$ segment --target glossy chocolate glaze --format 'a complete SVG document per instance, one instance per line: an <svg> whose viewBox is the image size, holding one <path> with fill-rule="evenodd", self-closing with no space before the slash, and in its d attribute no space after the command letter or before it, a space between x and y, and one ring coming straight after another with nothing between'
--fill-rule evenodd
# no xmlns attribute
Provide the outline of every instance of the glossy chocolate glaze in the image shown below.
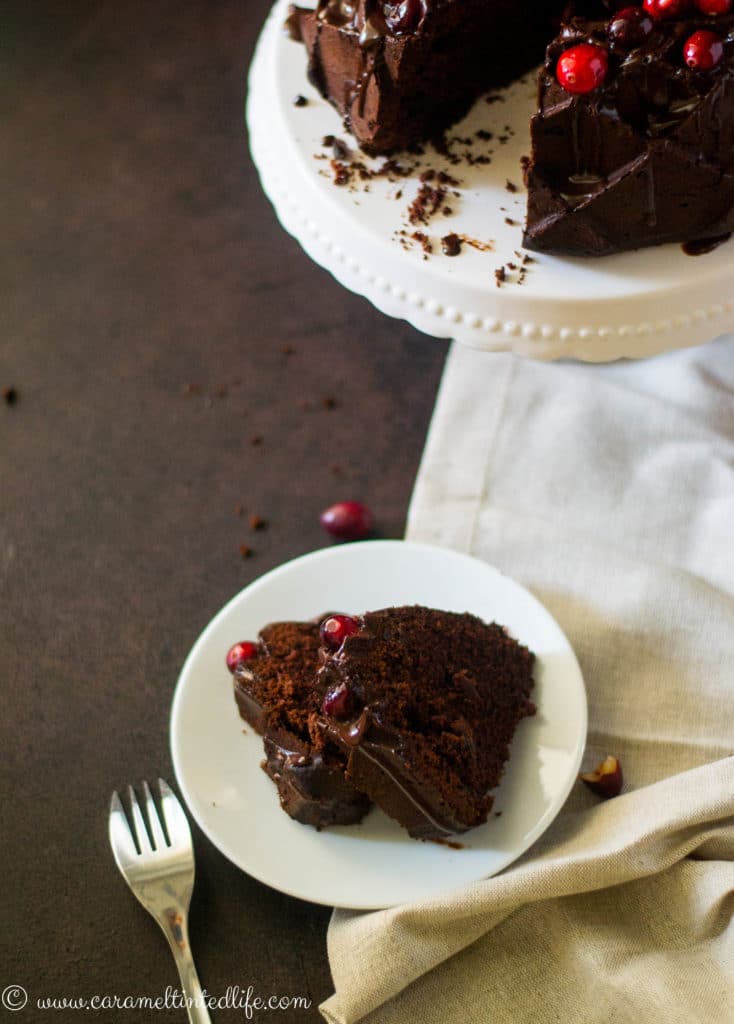
<svg viewBox="0 0 734 1024"><path fill-rule="evenodd" d="M362 148L370 154L388 153L438 135L463 115L480 92L506 83L537 64L552 30L553 16L564 5L549 4L546 13L538 14L537 5L519 0L497 0L492 5L483 0L423 0L424 13L411 33L390 31L381 0L320 0L315 12L295 7L289 18L305 44L309 55L308 74L312 83L339 111Z"/></svg>
<svg viewBox="0 0 734 1024"><path fill-rule="evenodd" d="M234 695L241 717L264 738L265 759L262 767L277 786L281 806L294 819L319 829L335 824L352 824L360 821L369 809L370 801L345 777L340 759L324 749L315 749L310 740L306 724L310 701L316 709L320 701L314 687L321 658L319 636L319 619L309 623L272 623L259 634L258 655L238 668L234 676ZM277 675L290 676L293 684L290 696L278 694L270 683ZM294 707L286 707L289 699Z"/></svg>
<svg viewBox="0 0 734 1024"><path fill-rule="evenodd" d="M610 48L609 69L603 85L588 95L573 96L561 87L554 76L558 57L570 46L588 42L607 46L609 19L572 19L548 47L545 65L539 75L539 110L531 122L532 156L526 176L529 194L525 246L543 251L596 255L665 242L721 236L734 227L734 16L654 21L652 31L641 46L628 52ZM683 45L692 33L702 27L715 30L724 39L724 59L709 71L692 71L683 60Z"/></svg>

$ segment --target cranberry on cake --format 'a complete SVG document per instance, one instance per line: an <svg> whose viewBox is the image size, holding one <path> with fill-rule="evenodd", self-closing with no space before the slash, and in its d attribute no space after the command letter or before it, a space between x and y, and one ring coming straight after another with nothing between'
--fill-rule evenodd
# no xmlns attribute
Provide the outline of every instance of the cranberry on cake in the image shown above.
<svg viewBox="0 0 734 1024"><path fill-rule="evenodd" d="M323 694L320 710L311 715L310 730L315 749L336 745L342 752L346 778L417 838L440 838L467 830L485 822L493 804L492 790L499 784L508 757L510 744L520 720L536 711L531 699L534 655L497 624L488 625L475 616L412 606L373 611L351 621L336 647L334 640L324 650L318 688Z"/></svg>
<svg viewBox="0 0 734 1024"><path fill-rule="evenodd" d="M352 824L360 821L370 807L369 799L355 789L343 773L339 757L335 758L322 744L317 751L309 739L308 718L319 698L315 691L321 644L318 622L280 622L268 625L260 633L257 641L234 644L227 656L227 664L233 675L235 698L242 718L263 736L266 757L262 767L276 784L283 809L294 819L319 829L334 824Z"/></svg>

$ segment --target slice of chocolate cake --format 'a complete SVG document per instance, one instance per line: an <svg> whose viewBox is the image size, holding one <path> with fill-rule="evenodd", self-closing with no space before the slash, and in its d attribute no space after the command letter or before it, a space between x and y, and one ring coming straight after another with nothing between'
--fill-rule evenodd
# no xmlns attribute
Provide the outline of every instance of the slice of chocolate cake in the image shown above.
<svg viewBox="0 0 734 1024"><path fill-rule="evenodd" d="M336 636L339 647L323 660L319 688L325 692L320 712L311 715L311 735L316 749L333 743L342 750L347 778L417 838L439 838L475 827L486 820L509 753L509 746L519 721L536 710L530 700L534 655L497 624L488 625L473 615L451 613L416 606L386 609L365 614Z"/></svg>
<svg viewBox="0 0 734 1024"><path fill-rule="evenodd" d="M542 5L519 0L318 0L316 11L293 7L287 26L292 37L305 43L308 54L308 76L313 85L336 107L363 150L371 155L388 153L437 136L466 113L473 101L484 91L504 85L538 64L564 4L559 1Z"/></svg>
<svg viewBox="0 0 734 1024"><path fill-rule="evenodd" d="M293 818L318 829L335 824L352 824L360 821L370 807L369 799L357 790L342 772L342 758L333 755L323 743L315 750L309 736L308 717L318 705L317 672L320 662L319 622L280 622L267 625L259 634L258 643L236 644L228 663L233 672L235 698L242 718L263 736L266 758L262 766L277 786L282 807Z"/></svg>
<svg viewBox="0 0 734 1024"><path fill-rule="evenodd" d="M599 255L666 242L689 242L726 236L734 227L734 16L731 3L685 0L647 1L602 17L570 19L550 45L539 81L539 109L531 123L532 153L526 176L529 196L524 244L531 249L565 254Z"/></svg>

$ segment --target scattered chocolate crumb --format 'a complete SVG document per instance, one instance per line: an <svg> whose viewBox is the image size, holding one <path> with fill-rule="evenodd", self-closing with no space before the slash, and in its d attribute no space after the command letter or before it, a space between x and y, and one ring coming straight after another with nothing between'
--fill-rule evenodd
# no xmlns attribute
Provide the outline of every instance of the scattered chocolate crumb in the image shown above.
<svg viewBox="0 0 734 1024"><path fill-rule="evenodd" d="M334 173L333 181L336 186L344 186L350 183L352 175L351 167L335 159L331 161L331 166Z"/></svg>
<svg viewBox="0 0 734 1024"><path fill-rule="evenodd" d="M336 137L332 134L327 134L322 139L322 146L326 148L333 146Z"/></svg>
<svg viewBox="0 0 734 1024"><path fill-rule="evenodd" d="M331 396L327 396L322 399L322 403L323 407L327 409L332 410L338 407L338 400Z"/></svg>
<svg viewBox="0 0 734 1024"><path fill-rule="evenodd" d="M456 850L460 850L464 849L464 845L458 841L446 839L441 837L434 837L431 841L437 844Z"/></svg>
<svg viewBox="0 0 734 1024"><path fill-rule="evenodd" d="M454 257L459 255L461 251L461 246L462 240L456 233L451 233L441 239L443 254L449 257Z"/></svg>
<svg viewBox="0 0 734 1024"><path fill-rule="evenodd" d="M506 281L506 272L504 267L500 267L495 269L494 276L495 276L496 286L499 287Z"/></svg>
<svg viewBox="0 0 734 1024"><path fill-rule="evenodd" d="M520 159L520 164L524 174L527 174L531 161L530 157L527 155L523 155Z"/></svg>
<svg viewBox="0 0 734 1024"><path fill-rule="evenodd" d="M446 194L446 190L442 185L434 188L425 183L420 186L416 197L408 208L408 219L411 224L422 223L427 224L432 216L442 207Z"/></svg>
<svg viewBox="0 0 734 1024"><path fill-rule="evenodd" d="M240 544L238 548L240 556L244 559L250 558L254 553L253 549L249 545L245 544Z"/></svg>
<svg viewBox="0 0 734 1024"><path fill-rule="evenodd" d="M512 262L508 262L506 265L507 269L514 271L518 269L516 264Z"/></svg>
<svg viewBox="0 0 734 1024"><path fill-rule="evenodd" d="M395 198L396 200L400 200L402 198L403 194L403 190L399 189L395 194Z"/></svg>
<svg viewBox="0 0 734 1024"><path fill-rule="evenodd" d="M483 141L490 141L493 137L493 133L490 131L484 129L480 129L475 133L477 138Z"/></svg>
<svg viewBox="0 0 734 1024"><path fill-rule="evenodd" d="M308 105L308 99L304 96L299 94L294 97L293 101L293 105L297 107L304 107Z"/></svg>
<svg viewBox="0 0 734 1024"><path fill-rule="evenodd" d="M268 524L264 518L254 513L249 516L249 523L250 527L253 531L257 531L266 529Z"/></svg>
<svg viewBox="0 0 734 1024"><path fill-rule="evenodd" d="M16 388L11 386L7 386L2 389L3 399L8 406L12 406L16 404L19 396Z"/></svg>
<svg viewBox="0 0 734 1024"><path fill-rule="evenodd" d="M505 186L506 190L511 193L515 193L518 191L518 187L512 182L508 179Z"/></svg>
<svg viewBox="0 0 734 1024"><path fill-rule="evenodd" d="M288 356L295 355L296 351L295 347L289 344L282 345L280 350L283 355Z"/></svg>
<svg viewBox="0 0 734 1024"><path fill-rule="evenodd" d="M513 227L518 225L517 221L509 217L505 217L505 223L510 226L514 226Z"/></svg>
<svg viewBox="0 0 734 1024"><path fill-rule="evenodd" d="M522 257L522 262L524 265L533 264L537 262L536 258L533 257L528 254L524 254Z"/></svg>
<svg viewBox="0 0 734 1024"><path fill-rule="evenodd" d="M259 434L256 434L251 437L250 442L253 446L258 446L262 445L264 440L263 436Z"/></svg>
<svg viewBox="0 0 734 1024"><path fill-rule="evenodd" d="M424 255L425 260L433 251L433 247L430 238L424 233L419 231L415 231L410 236L413 240L419 242L422 248Z"/></svg>
<svg viewBox="0 0 734 1024"><path fill-rule="evenodd" d="M450 216L453 214L453 210L451 206L447 205L443 207L442 212L444 216Z"/></svg>
<svg viewBox="0 0 734 1024"><path fill-rule="evenodd" d="M497 811L493 813L495 817L499 817L502 816L502 811Z"/></svg>

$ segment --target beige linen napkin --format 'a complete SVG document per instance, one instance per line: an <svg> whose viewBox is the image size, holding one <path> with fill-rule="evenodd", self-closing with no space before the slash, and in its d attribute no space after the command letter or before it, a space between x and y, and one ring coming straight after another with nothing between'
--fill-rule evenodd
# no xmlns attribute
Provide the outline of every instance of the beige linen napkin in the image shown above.
<svg viewBox="0 0 734 1024"><path fill-rule="evenodd" d="M408 537L470 551L525 584L555 615L576 650L587 684L590 720L585 766L592 767L609 752L621 757L626 779L624 795L604 803L579 784L546 836L504 873L429 902L370 913L335 911L328 933L329 954L336 992L320 1009L332 1024L368 1020L370 1024L576 1022L587 1024L723 1024L734 1019L734 732L734 337L642 362L602 366L532 363L508 354L483 354L455 345L450 353L411 507Z"/></svg>

